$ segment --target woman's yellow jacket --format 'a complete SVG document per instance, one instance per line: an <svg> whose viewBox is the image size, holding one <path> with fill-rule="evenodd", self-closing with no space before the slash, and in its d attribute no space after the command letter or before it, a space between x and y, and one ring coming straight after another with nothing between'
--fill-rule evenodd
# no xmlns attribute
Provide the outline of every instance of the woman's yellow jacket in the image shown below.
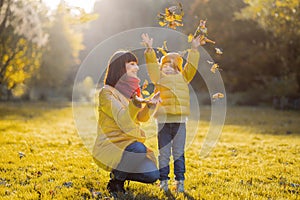
<svg viewBox="0 0 300 200"><path fill-rule="evenodd" d="M115 169L120 162L125 148L132 143L137 141L144 143L145 141L145 135L143 131L140 127L140 121L145 121L149 119L149 113L143 113L142 117L140 114L143 109L136 106L124 96L117 90L111 86L105 85L101 90L99 94L99 103L98 110L99 114L98 125L98 135L96 139L93 151L93 155L94 159L99 166L107 170ZM156 163L156 159L152 151L148 149L147 155L152 161Z"/></svg>

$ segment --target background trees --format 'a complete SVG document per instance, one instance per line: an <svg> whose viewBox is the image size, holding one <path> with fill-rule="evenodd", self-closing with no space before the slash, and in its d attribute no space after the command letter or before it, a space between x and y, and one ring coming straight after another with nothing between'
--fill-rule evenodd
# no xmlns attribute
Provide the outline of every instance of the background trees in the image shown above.
<svg viewBox="0 0 300 200"><path fill-rule="evenodd" d="M20 0L17 1L13 0L2 0L0 3L0 99L10 99L14 92L15 96L22 95L24 91L25 82L32 77L40 65L41 57L41 48L47 43L47 35L44 31L40 18L44 9L42 5L35 2L27 2Z"/></svg>
<svg viewBox="0 0 300 200"><path fill-rule="evenodd" d="M167 1L133 0L104 0L95 2L94 11L98 18L93 14L87 14L81 9L72 7L62 1L57 10L51 12L45 8L42 2L35 1L15 0L0 0L0 39L1 43L0 52L0 79L1 87L0 96L3 100L13 96L24 94L38 98L50 96L66 96L70 97L75 74L81 62L96 45L115 34L128 29L150 26L159 26L156 16L160 12L164 12L164 8L177 4L172 0ZM184 26L177 29L186 34L193 33L200 19L207 19L207 25L209 32L209 37L217 42L217 46L223 48L225 54L221 57L214 57L215 61L219 63L227 92L234 94L229 101L242 104L257 104L261 102L271 102L274 97L291 97L296 98L300 92L299 19L299 2L295 0L284 1L280 0L230 0L226 1L214 0L193 0L186 2L181 0L185 14L183 20ZM213 49L206 45L205 49L214 55Z"/></svg>

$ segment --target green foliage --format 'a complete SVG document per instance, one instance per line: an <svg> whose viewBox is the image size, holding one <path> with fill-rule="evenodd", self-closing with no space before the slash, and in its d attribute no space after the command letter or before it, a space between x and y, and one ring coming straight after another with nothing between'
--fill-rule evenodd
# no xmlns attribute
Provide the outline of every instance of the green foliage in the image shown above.
<svg viewBox="0 0 300 200"><path fill-rule="evenodd" d="M299 173L300 167L299 156L300 141L299 137L300 131L299 127L300 119L299 112L278 111L266 108L234 107L228 108L226 124L223 129L223 133L219 142L208 158L200 161L199 154L201 145L209 126L210 110L205 106L201 110L201 120L199 126L199 131L194 139L193 144L187 147L186 156L186 179L185 184L186 194L176 194L173 189L173 175L171 175L170 185L171 193L167 195L160 191L157 184L144 184L131 181L129 185L125 184L128 194L119 199L262 199L299 199L300 191ZM90 154L86 149L77 133L72 113L72 108L70 104L28 103L23 104L0 103L0 125L1 129L0 140L1 149L0 160L0 199L83 199L89 197L94 200L96 192L101 192L101 200L109 197L106 187L110 174L96 166ZM198 123L194 121L190 121L191 129L196 127ZM86 129L94 129L87 124ZM153 143L152 147L157 148L157 144Z"/></svg>

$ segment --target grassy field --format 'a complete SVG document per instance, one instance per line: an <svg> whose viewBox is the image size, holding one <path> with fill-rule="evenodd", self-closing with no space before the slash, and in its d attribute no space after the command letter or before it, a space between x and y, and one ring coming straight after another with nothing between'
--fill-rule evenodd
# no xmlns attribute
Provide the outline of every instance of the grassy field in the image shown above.
<svg viewBox="0 0 300 200"><path fill-rule="evenodd" d="M200 121L200 128L186 152L186 161L187 169L185 186L186 194L177 194L172 190L175 186L171 185L171 193L165 194L159 189L157 184L148 185L132 182L126 186L128 194L120 199L277 199L300 199L300 111L277 111L270 108L228 107L226 122L220 140L208 158L201 160L198 155L208 126L209 112L208 108L204 107L202 114L204 120ZM73 117L71 104L31 103L0 103L0 199L109 199L109 195L105 188L109 178L109 173L97 167L77 132ZM193 125L197 126L196 121L191 121L189 128Z"/></svg>

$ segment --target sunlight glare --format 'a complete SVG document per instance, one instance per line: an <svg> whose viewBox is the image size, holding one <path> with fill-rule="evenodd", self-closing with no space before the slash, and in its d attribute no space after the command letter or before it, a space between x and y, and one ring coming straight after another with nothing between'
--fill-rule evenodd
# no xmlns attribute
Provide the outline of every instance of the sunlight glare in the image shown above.
<svg viewBox="0 0 300 200"><path fill-rule="evenodd" d="M96 0L65 0L65 2L69 5L73 6L77 6L85 9L86 12L92 12L94 5L94 4ZM52 10L56 9L61 0L41 0Z"/></svg>

